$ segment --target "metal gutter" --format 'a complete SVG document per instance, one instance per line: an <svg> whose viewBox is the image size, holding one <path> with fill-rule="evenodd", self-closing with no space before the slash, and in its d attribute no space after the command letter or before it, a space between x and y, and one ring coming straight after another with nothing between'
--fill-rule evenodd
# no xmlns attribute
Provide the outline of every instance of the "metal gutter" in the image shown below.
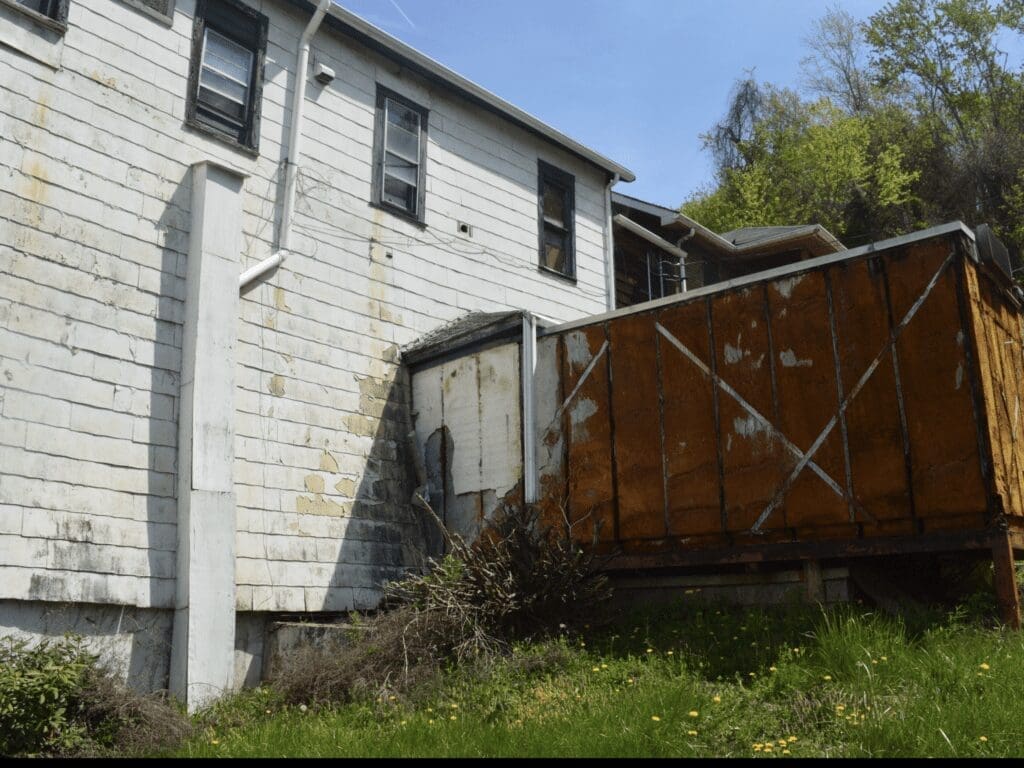
<svg viewBox="0 0 1024 768"><path fill-rule="evenodd" d="M834 263L858 258L879 251L900 247L931 238L954 233L963 233L972 243L976 240L973 231L959 220L920 231L870 244L854 249L802 261L730 280L672 296L663 298L541 329L538 336L542 337L584 327L609 320L685 302L761 282L792 276Z"/></svg>
<svg viewBox="0 0 1024 768"><path fill-rule="evenodd" d="M327 25L391 59L405 68L447 88L473 103L483 107L524 129L561 147L576 156L596 166L612 176L618 175L622 181L631 182L635 180L635 174L627 168L588 148L538 119L388 34L337 4L333 4L327 14ZM288 0L297 6L308 9L312 6L304 0Z"/></svg>
<svg viewBox="0 0 1024 768"><path fill-rule="evenodd" d="M520 366L521 372L521 443L523 451L523 482L524 502L528 504L535 503L538 499L536 449L536 434L534 400L535 396L536 350L538 327L537 317L526 310L522 318L522 340Z"/></svg>
<svg viewBox="0 0 1024 768"><path fill-rule="evenodd" d="M685 251L638 224L622 214L618 214L614 217L613 222L659 248L683 260L688 255Z"/></svg>

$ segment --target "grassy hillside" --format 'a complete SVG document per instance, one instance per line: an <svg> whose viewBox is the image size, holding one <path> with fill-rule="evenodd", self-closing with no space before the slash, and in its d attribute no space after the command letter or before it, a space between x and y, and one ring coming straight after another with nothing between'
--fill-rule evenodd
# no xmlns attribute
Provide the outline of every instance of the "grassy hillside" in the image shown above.
<svg viewBox="0 0 1024 768"><path fill-rule="evenodd" d="M1024 634L991 627L963 613L895 619L854 606L825 611L799 606L767 611L697 604L693 594L687 603L623 616L606 628L570 627L556 640L516 646L512 656L456 669L406 695L319 709L281 705L269 688L242 694L203 715L194 738L176 754L180 756L867 756L1022 756L1024 745Z"/></svg>

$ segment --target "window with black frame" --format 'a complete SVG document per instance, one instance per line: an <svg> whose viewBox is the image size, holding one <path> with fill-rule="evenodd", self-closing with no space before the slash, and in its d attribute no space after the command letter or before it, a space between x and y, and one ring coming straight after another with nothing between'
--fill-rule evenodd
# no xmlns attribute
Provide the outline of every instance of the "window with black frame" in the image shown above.
<svg viewBox="0 0 1024 768"><path fill-rule="evenodd" d="M540 245L539 262L542 269L554 272L566 277L575 278L574 229L574 176L540 160L538 165L539 185L539 198L538 202Z"/></svg>
<svg viewBox="0 0 1024 768"><path fill-rule="evenodd" d="M51 19L62 24L66 23L68 6L68 0L14 0L17 4Z"/></svg>
<svg viewBox="0 0 1024 768"><path fill-rule="evenodd" d="M421 223L424 219L426 142L428 122L428 111L411 101L378 85L376 124L374 142L374 158L373 203Z"/></svg>
<svg viewBox="0 0 1024 768"><path fill-rule="evenodd" d="M251 8L233 0L198 0L193 30L193 46L186 116L186 122L193 127L224 138L242 147L254 150L258 148L263 61L265 55L268 18Z"/></svg>

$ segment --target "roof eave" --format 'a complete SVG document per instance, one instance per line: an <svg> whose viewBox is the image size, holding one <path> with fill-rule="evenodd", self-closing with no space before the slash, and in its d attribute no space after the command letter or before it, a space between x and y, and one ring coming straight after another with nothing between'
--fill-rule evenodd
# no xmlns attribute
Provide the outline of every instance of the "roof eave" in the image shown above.
<svg viewBox="0 0 1024 768"><path fill-rule="evenodd" d="M331 5L326 18L327 24L370 48L379 52L429 80L443 85L469 101L485 108L535 135L539 136L603 170L610 176L625 182L633 182L636 177L632 171L581 144L538 119L390 35L335 3ZM288 0L293 4L311 11L313 6L306 0Z"/></svg>

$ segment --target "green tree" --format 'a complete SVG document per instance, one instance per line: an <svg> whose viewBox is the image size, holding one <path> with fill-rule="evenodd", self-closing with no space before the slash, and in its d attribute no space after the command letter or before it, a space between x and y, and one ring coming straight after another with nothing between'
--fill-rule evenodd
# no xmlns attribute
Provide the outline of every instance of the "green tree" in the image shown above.
<svg viewBox="0 0 1024 768"><path fill-rule="evenodd" d="M793 91L762 89L763 107L749 138L740 140L735 151L747 160L742 166L720 169L718 186L692 198L683 205L682 211L718 232L745 226L819 223L840 236L864 236L865 221L905 221L905 217L888 214L889 209L901 210L912 202L911 188L917 175L904 167L902 150L898 145L874 146L872 118L849 114L825 99L805 103ZM714 135L704 139L713 142Z"/></svg>

